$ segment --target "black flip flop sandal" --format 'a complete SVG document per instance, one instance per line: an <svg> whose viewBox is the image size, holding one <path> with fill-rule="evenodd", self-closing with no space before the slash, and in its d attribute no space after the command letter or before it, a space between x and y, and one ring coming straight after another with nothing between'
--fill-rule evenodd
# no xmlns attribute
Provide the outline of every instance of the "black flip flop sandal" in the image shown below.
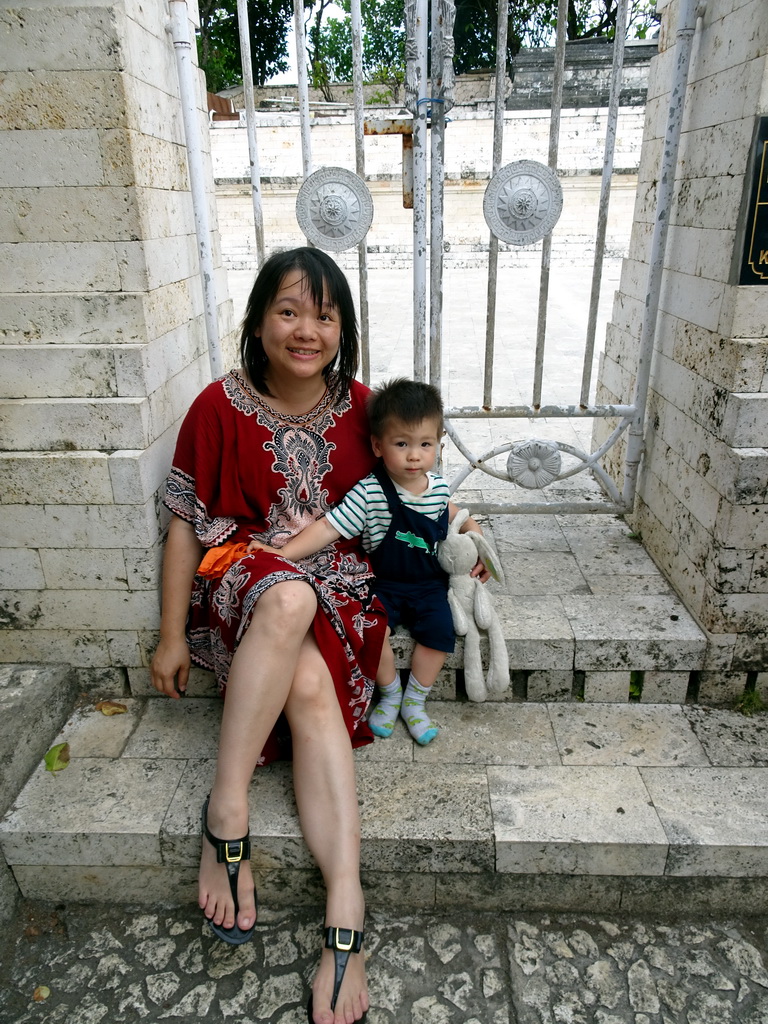
<svg viewBox="0 0 768 1024"><path fill-rule="evenodd" d="M325 947L334 950L334 960L335 972L333 992L330 1007L334 1011L350 954L361 952L365 932L351 929L328 927L324 929ZM313 995L310 993L307 1009L308 1024L313 1024ZM365 1024L367 1015L366 1011L356 1024Z"/></svg>
<svg viewBox="0 0 768 1024"><path fill-rule="evenodd" d="M203 804L201 824L203 835L216 851L218 863L225 863L230 887L234 903L235 919L240 908L237 893L240 862L249 860L251 855L250 838L249 832L239 840L222 840L212 834L207 826L208 797ZM252 937L255 925L245 931L236 924L228 929L208 919L208 923L215 935L228 944L239 945L247 941Z"/></svg>

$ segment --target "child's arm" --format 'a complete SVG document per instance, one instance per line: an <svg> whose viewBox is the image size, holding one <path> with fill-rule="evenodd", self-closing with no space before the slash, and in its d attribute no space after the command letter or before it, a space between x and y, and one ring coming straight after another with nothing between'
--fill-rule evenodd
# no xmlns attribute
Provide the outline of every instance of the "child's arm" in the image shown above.
<svg viewBox="0 0 768 1024"><path fill-rule="evenodd" d="M486 583L491 577L491 573L482 559L478 557L477 561L470 573L470 576L478 578L480 583ZM471 532L476 532L482 535L483 531L479 524L470 516L469 516L462 525L459 531L460 533ZM452 522L459 509L454 503L448 502L449 514L449 522Z"/></svg>
<svg viewBox="0 0 768 1024"><path fill-rule="evenodd" d="M287 558L292 561L297 561L307 557L319 551L323 548L341 538L341 534L329 523L325 515L308 526L279 549L273 548L254 540L249 543L248 550L253 551L263 549Z"/></svg>

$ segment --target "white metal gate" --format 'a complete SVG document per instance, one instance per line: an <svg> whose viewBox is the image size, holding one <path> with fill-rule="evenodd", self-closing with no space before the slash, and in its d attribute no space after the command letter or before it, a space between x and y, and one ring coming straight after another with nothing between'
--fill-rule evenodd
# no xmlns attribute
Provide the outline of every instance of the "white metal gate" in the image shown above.
<svg viewBox="0 0 768 1024"><path fill-rule="evenodd" d="M547 343L547 308L550 284L552 231L562 203L558 181L558 145L563 91L567 0L559 0L554 79L547 165L524 160L501 167L506 67L508 0L499 0L492 173L483 208L490 231L483 386L476 405L446 408L446 431L465 461L450 483L454 491L475 471L527 489L541 489L587 471L601 484L602 501L507 501L500 503L464 503L472 511L502 513L600 512L623 513L632 510L643 443L643 432L668 223L692 43L701 4L698 0L680 0L674 77L657 192L655 222L634 392L622 405L589 404L598 307L603 264L629 0L619 0L589 310L580 390L566 406L542 403L542 373ZM369 380L367 233L372 213L365 178L364 139L366 132L404 135L404 195L413 208L414 377L441 386L443 355L443 302L444 146L447 114L453 103L453 0L406 0L406 106L412 117L383 122L364 121L360 0L352 0L352 17L356 174L337 167L312 172L303 0L294 0L304 180L297 205L299 222L310 242L332 251L357 247L364 379ZM516 245L542 240L533 388L528 404L495 406L493 396L499 239ZM461 429L469 420L554 420L576 418L613 420L616 426L597 450L587 451L562 441L532 439L505 443L483 452L472 451ZM258 257L263 258L262 218L245 0L238 0ZM602 466L602 460L626 433L623 485L619 488Z"/></svg>

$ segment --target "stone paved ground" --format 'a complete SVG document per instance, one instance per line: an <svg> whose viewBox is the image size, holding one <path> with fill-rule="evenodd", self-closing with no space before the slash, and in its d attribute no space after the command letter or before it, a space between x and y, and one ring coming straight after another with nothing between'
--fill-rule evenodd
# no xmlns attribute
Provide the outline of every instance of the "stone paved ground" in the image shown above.
<svg viewBox="0 0 768 1024"><path fill-rule="evenodd" d="M656 921L576 915L392 915L370 914L367 931L371 1001L368 1024L764 1024L768 1021L768 920L710 921ZM217 942L203 925L195 908L148 910L24 903L0 944L0 1021L4 1024L116 1024L123 1022L204 1021L213 1024L298 1024L306 1019L304 1006L318 947L317 912L305 909L291 913L264 912L252 942L235 950ZM51 994L36 1003L34 991L44 985Z"/></svg>

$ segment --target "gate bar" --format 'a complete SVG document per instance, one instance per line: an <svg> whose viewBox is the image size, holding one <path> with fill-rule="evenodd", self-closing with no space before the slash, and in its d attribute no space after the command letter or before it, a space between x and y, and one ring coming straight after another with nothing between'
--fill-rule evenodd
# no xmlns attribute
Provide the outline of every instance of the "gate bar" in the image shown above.
<svg viewBox="0 0 768 1024"><path fill-rule="evenodd" d="M247 0L237 0L237 13L240 44L249 157L253 208L258 267L261 267L265 257L264 232L260 175L255 120L254 91L251 46Z"/></svg>
<svg viewBox="0 0 768 1024"><path fill-rule="evenodd" d="M606 134L594 258L580 401L584 405L588 404L591 382L598 309L600 295L609 205L620 99L621 83L627 26L628 0L619 0L615 33L612 72L609 100L608 120Z"/></svg>
<svg viewBox="0 0 768 1024"><path fill-rule="evenodd" d="M312 173L312 165L308 89L307 56L304 23L303 19L304 9L303 0L294 0L294 21L295 43L298 85L298 100L301 136L302 158L303 175L305 179Z"/></svg>
<svg viewBox="0 0 768 1024"><path fill-rule="evenodd" d="M356 173L363 181L365 178L363 70L362 51L362 24L360 0L351 0L351 18L353 65L353 90ZM363 384L370 384L370 357L367 248L367 237L358 242L358 268L359 292L361 369Z"/></svg>
<svg viewBox="0 0 768 1024"><path fill-rule="evenodd" d="M561 111L562 106L568 0L559 0L558 8L552 103L552 114L550 126L548 164L553 172L557 172L558 149ZM552 241L551 231L543 240L538 315L533 397L532 402L534 406L540 405L543 370Z"/></svg>
<svg viewBox="0 0 768 1024"><path fill-rule="evenodd" d="M443 243L444 233L444 171L446 116L453 104L453 28L455 11L454 0L431 0L431 89L429 114L431 122L430 259L430 382L440 389L442 376L443 279L444 261Z"/></svg>
<svg viewBox="0 0 768 1024"><path fill-rule="evenodd" d="M429 382L439 389L441 385L442 367L441 362L443 297L442 292L443 260L443 225L444 207L443 184L445 113L442 100L443 28L440 10L440 0L431 0L430 43L431 70L430 83L430 95L426 105L430 126L430 201L429 299Z"/></svg>
<svg viewBox="0 0 768 1024"><path fill-rule="evenodd" d="M406 104L413 117L413 182L414 186L413 247L413 313L414 379L425 382L427 375L426 340L427 276L426 271L427 249L427 121L426 98L427 72L427 32L428 10L427 0L407 0L406 7L407 38L406 43Z"/></svg>
<svg viewBox="0 0 768 1024"><path fill-rule="evenodd" d="M495 79L493 145L491 178L497 173L501 166L503 142L506 77L506 57L508 33L508 0L500 0L498 8L496 70ZM490 408L492 401L495 343L497 280L499 241L496 235L490 231L489 248L485 355L483 401L484 406Z"/></svg>
<svg viewBox="0 0 768 1024"><path fill-rule="evenodd" d="M169 28L176 56L183 121L185 133L191 193L197 241L209 360L213 380L225 373L220 343L212 250L208 200L206 192L203 155L197 97L197 81L192 58L187 0L170 0L169 7L170 21Z"/></svg>

